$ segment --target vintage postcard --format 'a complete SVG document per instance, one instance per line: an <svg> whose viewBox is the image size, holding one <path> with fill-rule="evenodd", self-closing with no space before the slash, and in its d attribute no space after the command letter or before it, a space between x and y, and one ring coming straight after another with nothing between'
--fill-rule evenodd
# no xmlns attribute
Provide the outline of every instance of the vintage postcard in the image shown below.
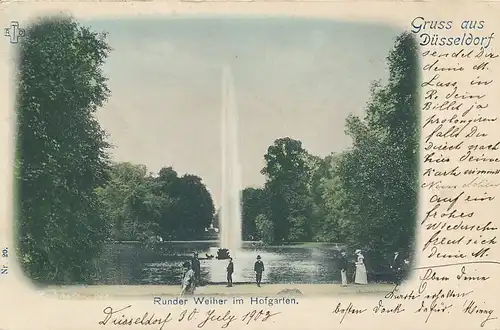
<svg viewBox="0 0 500 330"><path fill-rule="evenodd" d="M500 71L500 4L495 2L467 2L455 3L358 1L277 3L257 2L203 2L72 2L2 3L1 74L1 168L2 184L0 256L0 330L49 329L309 329L500 329L500 252L498 247L500 167L499 75Z"/></svg>

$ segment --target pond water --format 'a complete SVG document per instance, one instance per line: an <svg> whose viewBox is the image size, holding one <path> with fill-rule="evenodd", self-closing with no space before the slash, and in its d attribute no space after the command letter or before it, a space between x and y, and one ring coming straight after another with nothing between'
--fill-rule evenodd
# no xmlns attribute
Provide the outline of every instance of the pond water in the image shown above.
<svg viewBox="0 0 500 330"><path fill-rule="evenodd" d="M152 284L179 284L183 273L182 266L183 262L190 259L194 251L198 251L200 260L202 283L224 283L226 279L226 272L227 260L207 259L206 254L217 256L218 241L197 241L191 242L163 243L153 248L146 248L137 243L111 243L106 246L103 254L97 264L100 270L96 277L95 284L119 284L123 285ZM261 256L265 266L265 271L263 275L263 283L303 283L307 284L328 283L340 283L340 271L338 267L338 259L341 246L336 244L285 246L265 246L252 242L245 242L242 249L238 251L230 251L234 264L233 283L252 283L256 280L253 268L257 255Z"/></svg>

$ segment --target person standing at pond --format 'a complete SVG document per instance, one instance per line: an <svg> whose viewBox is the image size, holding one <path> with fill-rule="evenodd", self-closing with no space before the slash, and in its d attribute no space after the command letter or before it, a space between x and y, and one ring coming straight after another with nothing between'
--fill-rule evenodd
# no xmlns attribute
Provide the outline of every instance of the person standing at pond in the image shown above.
<svg viewBox="0 0 500 330"><path fill-rule="evenodd" d="M181 285L181 291L180 295L182 296L189 295L193 295L196 288L196 283L195 274L189 261L185 261L183 265L184 272Z"/></svg>
<svg viewBox="0 0 500 330"><path fill-rule="evenodd" d="M390 266L393 273L394 279L396 284L401 284L403 276L403 268L405 264L405 260L402 254L398 251L396 253L395 251L393 258L392 258Z"/></svg>
<svg viewBox="0 0 500 330"><path fill-rule="evenodd" d="M229 262L227 268L226 267L227 273L227 283L228 281L227 287L232 287L232 275L234 271L234 265L232 259L233 258L228 258Z"/></svg>
<svg viewBox="0 0 500 330"><path fill-rule="evenodd" d="M341 254L339 261L339 265L341 276L341 280L342 286L347 286L347 275L348 261L346 256L346 252L342 251Z"/></svg>
<svg viewBox="0 0 500 330"><path fill-rule="evenodd" d="M195 277L196 285L199 285L201 280L201 268L200 261L198 257L198 253L194 251L193 256L191 262L192 268L194 272Z"/></svg>
<svg viewBox="0 0 500 330"><path fill-rule="evenodd" d="M355 264L356 268L355 277L355 281L353 281L357 284L367 284L367 273L366 268L364 262L364 257L360 250L359 249L355 251L355 253L357 257Z"/></svg>
<svg viewBox="0 0 500 330"><path fill-rule="evenodd" d="M262 278L262 274L264 271L264 264L261 259L261 257L259 254L257 257L257 260L254 265L254 269L256 276L256 282L258 287L262 286L261 285Z"/></svg>

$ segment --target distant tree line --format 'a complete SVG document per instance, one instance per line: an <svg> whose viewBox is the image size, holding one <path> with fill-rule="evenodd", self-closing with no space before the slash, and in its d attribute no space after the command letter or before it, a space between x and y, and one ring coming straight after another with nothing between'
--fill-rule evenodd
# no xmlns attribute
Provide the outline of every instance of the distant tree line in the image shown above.
<svg viewBox="0 0 500 330"><path fill-rule="evenodd" d="M135 240L146 241L151 238L158 236L165 240L180 240L199 239L204 233L206 228L210 226L213 220L215 211L212 197L200 177L187 174L180 177L172 167L162 168L156 176L148 173L145 165L134 165L130 163L118 163L111 166L109 172L109 181L102 187L97 188L96 192L102 208L101 213L106 220L108 237L113 240Z"/></svg>
<svg viewBox="0 0 500 330"><path fill-rule="evenodd" d="M110 94L101 67L111 50L104 34L96 33L68 18L52 18L29 26L21 44L17 74L18 84L17 115L18 127L15 168L17 197L16 216L18 223L18 253L26 274L36 282L71 283L86 282L92 275L94 264L106 240L146 240L157 235L166 240L197 239L212 223L218 226L212 198L201 178L191 174L179 176L172 167L165 167L153 176L144 165L111 162L106 134L95 117L96 110L103 106ZM395 247L409 248L412 238L417 206L418 116L416 85L418 68L415 43L410 34L404 33L398 38L388 58L389 78L386 84L374 84L364 119L350 115L346 122L346 131L353 141L352 149L323 158L309 154L298 140L283 138L274 141L265 154L262 172L266 179L263 187L246 188L242 193L243 231L245 239L258 239L270 244L309 241L345 241L353 245L389 251Z"/></svg>

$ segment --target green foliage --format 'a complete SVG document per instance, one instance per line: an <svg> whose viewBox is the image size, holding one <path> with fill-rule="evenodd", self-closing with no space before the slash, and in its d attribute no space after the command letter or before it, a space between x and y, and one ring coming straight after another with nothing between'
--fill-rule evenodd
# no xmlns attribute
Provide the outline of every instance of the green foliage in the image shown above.
<svg viewBox="0 0 500 330"><path fill-rule="evenodd" d="M293 230L297 232L304 232L309 233L309 223L291 223L290 220L299 215L309 218L312 212L312 203L310 197L308 186L310 173L311 169L308 163L309 155L303 147L301 142L287 137L278 139L269 147L267 152L264 157L266 165L260 172L266 176L266 181L265 188L267 192L269 204L268 218L273 222L274 238L275 242L285 242L289 240L289 232L294 225ZM304 225L304 228L299 228L295 226Z"/></svg>
<svg viewBox="0 0 500 330"><path fill-rule="evenodd" d="M175 221L174 231L176 238L187 239L192 239L198 237L204 233L205 228L208 228L212 222L215 210L212 198L206 187L202 182L202 179L193 175L184 175L175 181L176 188L173 192L173 197L175 201L172 213L173 217L171 220ZM164 219L164 221L168 221L169 219Z"/></svg>
<svg viewBox="0 0 500 330"><path fill-rule="evenodd" d="M252 228L254 220L259 238L268 243L279 243L317 240L332 242L346 242L355 247L374 249L382 253L397 250L408 252L414 234L418 197L418 137L419 132L418 103L418 77L419 69L416 44L411 34L405 33L398 37L388 57L389 77L386 85L374 82L364 118L349 116L346 120L346 132L352 139L352 148L342 153L332 154L324 158L311 155L303 148L300 141L289 138L276 139L264 156L265 166L261 172L266 176L266 183L259 194L267 197L262 199L253 197L255 190L244 191L243 206L245 228Z"/></svg>
<svg viewBox="0 0 500 330"><path fill-rule="evenodd" d="M273 223L267 216L263 214L259 214L256 218L255 223L256 221L256 227L260 237L263 243L268 244L273 243L275 239L274 238L274 232L275 232Z"/></svg>
<svg viewBox="0 0 500 330"><path fill-rule="evenodd" d="M318 205L321 209L323 217L320 221L316 229L318 240L329 242L344 242L349 236L350 229L346 220L352 216L344 207L347 197L346 192L343 188L338 172L339 165L346 153L333 154L325 159L329 167L324 177L320 182L319 197Z"/></svg>
<svg viewBox="0 0 500 330"><path fill-rule="evenodd" d="M311 235L308 231L308 219L300 215L295 217L290 216L287 220L290 225L287 240L291 242L303 242L307 241L311 239Z"/></svg>
<svg viewBox="0 0 500 330"><path fill-rule="evenodd" d="M260 236L256 224L256 220L257 216L265 211L267 206L266 199L265 190L260 188L253 188L249 187L244 189L242 193L242 235L244 240L254 240Z"/></svg>
<svg viewBox="0 0 500 330"><path fill-rule="evenodd" d="M417 55L417 47L412 35L406 32L397 38L394 49L388 55L389 79L387 85L373 84L372 97L367 106L365 120L352 116L347 119L347 133L353 138L353 148L341 160L338 170L342 188L346 195L338 208L348 215L350 231L349 239L351 243L385 252L401 249L409 251L415 225L418 199L418 154L419 114L417 89L419 69Z"/></svg>
<svg viewBox="0 0 500 330"><path fill-rule="evenodd" d="M158 235L162 207L163 208L171 201L163 196L155 195L153 191L154 183L147 171L146 165L135 165L128 163L119 163L113 165L109 172L110 179L107 185L96 190L103 207L102 213L108 218L107 227L110 231L112 240L134 240L136 239L144 241L153 235Z"/></svg>
<svg viewBox="0 0 500 330"><path fill-rule="evenodd" d="M87 279L92 268L92 260L99 252L106 233L103 229L103 218L97 211L102 208L94 190L106 182L107 160L105 134L93 114L106 100L109 92L100 67L110 51L104 36L79 25L70 19L58 18L37 23L28 28L19 50L19 64L17 69L18 89L17 111L18 129L16 164L16 177L18 192L19 251L23 267L28 276L36 281L49 282L81 282Z"/></svg>
<svg viewBox="0 0 500 330"><path fill-rule="evenodd" d="M170 167L161 169L157 178L150 175L144 165L135 165L128 163L113 164L110 175L111 179L106 186L98 189L98 194L103 205L111 232L113 240L138 240L146 243L150 242L152 237L159 236L166 240L177 239L198 239L204 232L205 228L209 227L214 217L214 206L211 196L199 177L192 175L185 175L181 177Z"/></svg>

